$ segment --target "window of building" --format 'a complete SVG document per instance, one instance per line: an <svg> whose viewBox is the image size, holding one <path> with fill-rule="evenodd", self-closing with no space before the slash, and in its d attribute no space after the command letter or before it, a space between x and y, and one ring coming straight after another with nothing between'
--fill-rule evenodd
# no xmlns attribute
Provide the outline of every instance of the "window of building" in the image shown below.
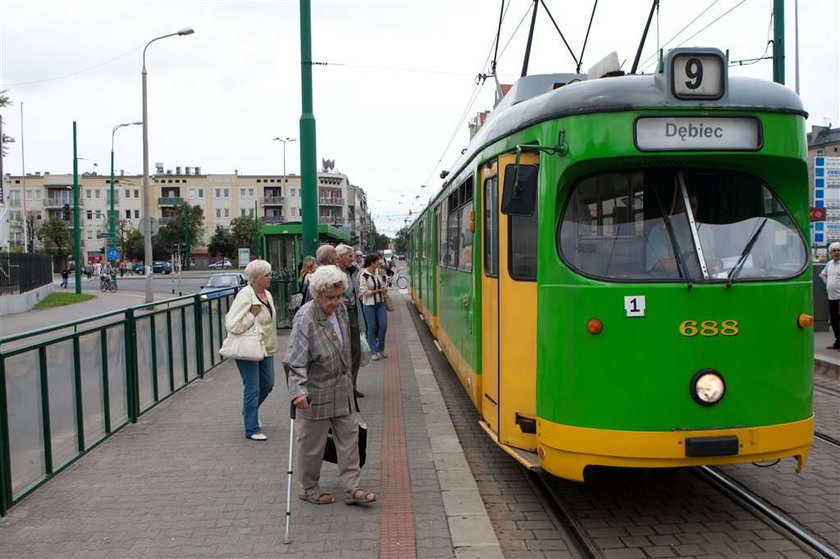
<svg viewBox="0 0 840 559"><path fill-rule="evenodd" d="M135 189L134 192L134 198L139 198L139 189Z"/></svg>
<svg viewBox="0 0 840 559"><path fill-rule="evenodd" d="M229 189L228 188L224 188L223 191L223 196L224 198L228 198L230 197L229 193Z"/></svg>
<svg viewBox="0 0 840 559"><path fill-rule="evenodd" d="M102 218L102 214L100 210L96 210L94 213L94 218L98 220Z"/></svg>
<svg viewBox="0 0 840 559"><path fill-rule="evenodd" d="M130 189L126 189L128 188L124 189L124 196L126 199L130 198Z"/></svg>
<svg viewBox="0 0 840 559"><path fill-rule="evenodd" d="M219 218L221 217L221 210L222 209L218 208L216 210L216 217Z"/></svg>
<svg viewBox="0 0 840 559"><path fill-rule="evenodd" d="M126 219L130 219L131 217L131 210L125 210L125 217Z"/></svg>
<svg viewBox="0 0 840 559"><path fill-rule="evenodd" d="M254 216L254 208L250 208L248 212L250 214L248 215Z"/></svg>
<svg viewBox="0 0 840 559"><path fill-rule="evenodd" d="M229 217L229 208L224 208L224 217Z"/></svg>
<svg viewBox="0 0 840 559"><path fill-rule="evenodd" d="M97 199L101 198L101 193L100 189L95 189L95 198Z"/></svg>
<svg viewBox="0 0 840 559"><path fill-rule="evenodd" d="M138 218L139 220L139 210L134 210L134 218Z"/></svg>
<svg viewBox="0 0 840 559"><path fill-rule="evenodd" d="M249 188L248 191L248 196L251 198L255 197L254 196L254 190L253 188Z"/></svg>
<svg viewBox="0 0 840 559"><path fill-rule="evenodd" d="M243 208L241 208L240 211L240 216L242 216L246 215L246 210Z"/></svg>
<svg viewBox="0 0 840 559"><path fill-rule="evenodd" d="M244 198L245 197L246 189L244 188L240 188L240 198Z"/></svg>
<svg viewBox="0 0 840 559"><path fill-rule="evenodd" d="M86 190L85 192L86 196L84 196L88 199L92 198L92 194L91 190ZM32 198L28 196L28 200ZM30 194L29 192L28 194Z"/></svg>
<svg viewBox="0 0 840 559"><path fill-rule="evenodd" d="M93 219L93 214L92 210L87 210L86 212L86 216L88 220Z"/></svg>
<svg viewBox="0 0 840 559"><path fill-rule="evenodd" d="M290 191L290 195L291 197L295 197L296 195L296 190L295 188L291 188Z"/></svg>

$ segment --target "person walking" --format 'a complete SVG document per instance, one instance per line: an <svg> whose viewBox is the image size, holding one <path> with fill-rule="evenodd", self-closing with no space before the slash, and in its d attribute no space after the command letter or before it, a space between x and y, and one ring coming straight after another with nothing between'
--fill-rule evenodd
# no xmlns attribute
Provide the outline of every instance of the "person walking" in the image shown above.
<svg viewBox="0 0 840 559"><path fill-rule="evenodd" d="M265 355L261 361L234 360L243 382L243 404L242 413L246 437L255 441L265 441L268 437L261 431L262 425L258 416L259 408L273 389L275 378L273 354L277 351L277 338L275 322L276 311L271 294L268 290L271 280L271 266L267 261L258 259L250 262L243 271L249 283L236 296L225 318L226 329L235 335L244 333L258 324Z"/></svg>
<svg viewBox="0 0 840 559"><path fill-rule="evenodd" d="M61 283L61 287L63 288L67 288L68 286L68 279L70 274L69 270L67 266L63 267L60 273L62 278Z"/></svg>
<svg viewBox="0 0 840 559"><path fill-rule="evenodd" d="M825 349L831 349L840 350L840 242L832 242L829 247L829 253L830 259L819 275L826 284L826 288L828 301L830 323L834 336L834 343Z"/></svg>
<svg viewBox="0 0 840 559"><path fill-rule="evenodd" d="M378 254L372 253L366 256L364 262L365 267L359 278L359 293L367 327L367 339L371 353L371 359L375 361L388 356L384 354L385 345L385 338L387 327L387 311L384 301L387 291L384 281L377 271Z"/></svg>
<svg viewBox="0 0 840 559"><path fill-rule="evenodd" d="M313 504L324 505L336 502L334 496L323 490L320 484L320 474L328 432L331 428L335 441L340 481L346 504L361 504L375 502L376 495L360 487L361 470L358 446L358 429L351 374L350 330L346 305L342 304L347 287L347 274L332 264L318 267L311 277L310 289L315 299L303 305L295 316L286 354L283 360L287 375L289 397L296 410L295 422L298 447L298 468L303 491L299 498Z"/></svg>
<svg viewBox="0 0 840 559"><path fill-rule="evenodd" d="M340 243L336 248L338 264L339 269L345 273L347 286L344 295L344 300L348 313L352 362L351 373L355 397L365 397L357 388L357 379L361 361L360 318L361 313L359 309L358 288L359 270L354 264L354 252L352 247Z"/></svg>

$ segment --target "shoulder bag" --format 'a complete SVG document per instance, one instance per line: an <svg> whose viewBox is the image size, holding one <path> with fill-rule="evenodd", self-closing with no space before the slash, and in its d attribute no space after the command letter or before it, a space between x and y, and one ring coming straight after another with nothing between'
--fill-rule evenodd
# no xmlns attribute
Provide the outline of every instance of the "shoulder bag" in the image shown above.
<svg viewBox="0 0 840 559"><path fill-rule="evenodd" d="M261 361L265 356L265 351L258 322L255 316L254 326L248 330L240 334L236 334L229 332L222 345L219 352L222 357L250 361Z"/></svg>

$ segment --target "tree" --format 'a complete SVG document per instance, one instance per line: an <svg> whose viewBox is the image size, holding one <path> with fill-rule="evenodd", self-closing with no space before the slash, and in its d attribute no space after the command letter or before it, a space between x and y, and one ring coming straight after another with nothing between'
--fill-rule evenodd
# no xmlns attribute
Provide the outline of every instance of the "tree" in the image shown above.
<svg viewBox="0 0 840 559"><path fill-rule="evenodd" d="M184 225L185 221L185 216L189 215L190 247L201 245L204 233L203 225L204 221L203 210L200 206L191 206L185 202L176 207L170 215L168 223L159 229L156 241L153 237L153 251L156 255L166 251L164 259L168 258L173 244L186 242Z"/></svg>
<svg viewBox="0 0 840 559"><path fill-rule="evenodd" d="M235 249L249 247L252 253L258 252L254 243L255 233L262 227L262 220L250 215L244 215L231 220L230 229L232 239L232 243Z"/></svg>
<svg viewBox="0 0 840 559"><path fill-rule="evenodd" d="M208 252L213 257L219 256L231 258L234 256L236 250L231 233L226 229L220 225L217 225L214 234L211 238L208 245Z"/></svg>
<svg viewBox="0 0 840 559"><path fill-rule="evenodd" d="M408 227L404 227L396 232L394 239L394 249L396 253L401 254L407 254L407 247Z"/></svg>
<svg viewBox="0 0 840 559"><path fill-rule="evenodd" d="M378 234L378 232L375 236L375 249L377 250L384 249L388 249L390 244L390 240L388 236L383 234Z"/></svg>
<svg viewBox="0 0 840 559"><path fill-rule="evenodd" d="M62 264L66 261L66 257L71 254L73 246L73 239L71 229L66 222L57 218L53 217L46 220L38 229L36 235L43 244L46 253L55 257L56 261Z"/></svg>
<svg viewBox="0 0 840 559"><path fill-rule="evenodd" d="M121 245L124 260L143 260L144 256L144 247L143 238L140 232L135 229L131 229L126 235Z"/></svg>

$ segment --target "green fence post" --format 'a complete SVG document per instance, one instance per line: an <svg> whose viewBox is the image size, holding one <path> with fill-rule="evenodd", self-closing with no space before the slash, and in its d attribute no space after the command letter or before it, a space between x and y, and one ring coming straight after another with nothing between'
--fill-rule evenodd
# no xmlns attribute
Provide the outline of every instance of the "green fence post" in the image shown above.
<svg viewBox="0 0 840 559"><path fill-rule="evenodd" d="M107 328L102 328L100 335L100 346L101 354L102 376L103 404L104 426L106 435L111 433L110 408L109 368L107 345Z"/></svg>
<svg viewBox="0 0 840 559"><path fill-rule="evenodd" d="M166 311L167 333L166 337L167 341L169 374L170 393L174 393L175 389L174 382L174 372L173 349L172 324L171 315L171 309Z"/></svg>
<svg viewBox="0 0 840 559"><path fill-rule="evenodd" d="M80 347L79 336L74 334L73 341L74 365L74 395L76 411L77 433L77 447L80 454L84 453L85 449L84 420L84 415L82 386Z"/></svg>
<svg viewBox="0 0 840 559"><path fill-rule="evenodd" d="M182 327L181 330L182 347L181 356L183 363L183 371L184 383L185 385L189 383L189 364L187 354L188 349L187 336L186 309L186 306L180 306L181 322Z"/></svg>
<svg viewBox="0 0 840 559"><path fill-rule="evenodd" d="M196 361L198 376L202 379L204 375L203 342L203 325L201 303L200 295L195 295L194 299L195 335Z"/></svg>
<svg viewBox="0 0 840 559"><path fill-rule="evenodd" d="M139 415L139 394L138 371L137 352L136 329L135 313L133 308L128 308L125 312L126 316L125 335L126 359L126 379L127 401L127 412L131 423L136 423Z"/></svg>
<svg viewBox="0 0 840 559"><path fill-rule="evenodd" d="M157 317L153 314L149 314L150 334L151 356L152 385L153 393L153 399L155 403L160 401L158 385L157 364L157 352L155 318ZM138 376L138 382L139 380L139 374Z"/></svg>
<svg viewBox="0 0 840 559"><path fill-rule="evenodd" d="M11 487L10 440L8 420L8 412L6 388L5 357L0 356L0 516L4 516L11 505Z"/></svg>
<svg viewBox="0 0 840 559"><path fill-rule="evenodd" d="M45 473L49 475L53 474L52 452L51 445L51 430L50 417L48 376L47 369L46 346L39 346L39 361L41 392L42 420L43 424L42 434L44 446L44 459Z"/></svg>

